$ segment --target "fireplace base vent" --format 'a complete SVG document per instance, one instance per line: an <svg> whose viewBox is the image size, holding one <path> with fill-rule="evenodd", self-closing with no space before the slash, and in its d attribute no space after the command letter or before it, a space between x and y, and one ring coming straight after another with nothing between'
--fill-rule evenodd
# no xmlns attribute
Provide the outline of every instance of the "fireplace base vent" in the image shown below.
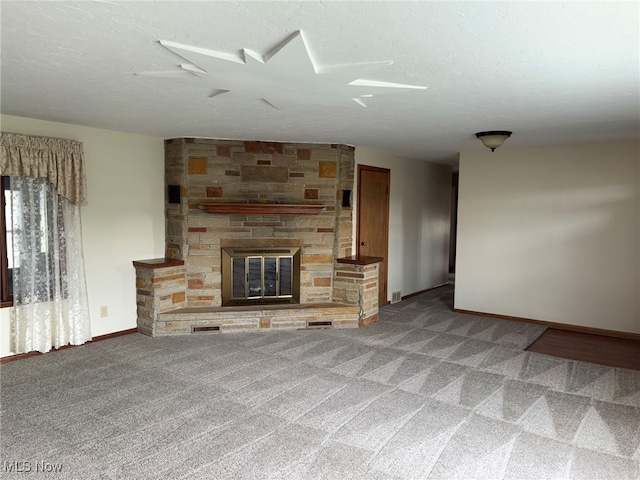
<svg viewBox="0 0 640 480"><path fill-rule="evenodd" d="M218 325L212 326L214 325L209 325L211 326L192 326L191 331L191 333L205 333L220 332L220 326Z"/></svg>
<svg viewBox="0 0 640 480"><path fill-rule="evenodd" d="M333 326L333 322L331 321L308 321L307 324L307 328L332 328Z"/></svg>

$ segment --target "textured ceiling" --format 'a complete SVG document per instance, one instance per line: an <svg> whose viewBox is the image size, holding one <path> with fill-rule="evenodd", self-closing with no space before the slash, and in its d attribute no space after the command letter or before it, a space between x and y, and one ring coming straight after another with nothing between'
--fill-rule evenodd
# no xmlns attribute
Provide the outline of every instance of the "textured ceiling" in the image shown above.
<svg viewBox="0 0 640 480"><path fill-rule="evenodd" d="M461 150L484 149L472 134L480 130L509 129L515 133L502 148L638 139L640 123L640 14L637 2L132 2L74 2L1 1L1 112L7 114L165 137L190 136L263 140L341 143L371 147L419 159L453 162ZM424 89L370 89L348 83L356 79L428 87ZM191 58L174 44L199 52L213 53L234 63L233 68L222 68L220 62ZM277 50L300 29L303 33L306 59L291 44ZM356 75L328 75L373 62L376 68L358 70ZM305 60L317 71L317 82L302 73ZM294 59L281 70L272 68L280 56ZM361 97L366 109L350 100Z"/></svg>
<svg viewBox="0 0 640 480"><path fill-rule="evenodd" d="M181 71L205 79L213 86L210 98L225 94L232 94L216 100L226 101L230 96L242 95L246 101L257 100L265 106L277 109L286 109L291 112L301 111L306 105L319 106L337 105L354 107L350 100L365 108L365 101L376 95L393 92L399 89L427 89L423 86L414 86L366 79L361 77L369 75L393 62L379 62L344 64L339 66L329 67L314 64L312 53L300 30L263 55L244 48L238 55L206 49L197 46L161 41L162 45L189 62L180 64ZM137 75L157 77L173 77L179 72L169 71L138 72Z"/></svg>

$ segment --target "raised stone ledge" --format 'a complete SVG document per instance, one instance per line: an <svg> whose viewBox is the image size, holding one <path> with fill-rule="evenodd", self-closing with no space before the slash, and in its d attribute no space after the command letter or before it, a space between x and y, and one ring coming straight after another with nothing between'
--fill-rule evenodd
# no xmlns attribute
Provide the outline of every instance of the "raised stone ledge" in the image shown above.
<svg viewBox="0 0 640 480"><path fill-rule="evenodd" d="M312 322L322 322L318 327L333 328L359 328L359 307L337 303L318 303L316 304L281 305L261 305L230 307L187 307L158 315L154 336L234 332L251 330L284 329L296 329L315 328ZM218 327L219 330L208 330L201 333L193 331L193 327ZM323 324L331 321L331 325Z"/></svg>

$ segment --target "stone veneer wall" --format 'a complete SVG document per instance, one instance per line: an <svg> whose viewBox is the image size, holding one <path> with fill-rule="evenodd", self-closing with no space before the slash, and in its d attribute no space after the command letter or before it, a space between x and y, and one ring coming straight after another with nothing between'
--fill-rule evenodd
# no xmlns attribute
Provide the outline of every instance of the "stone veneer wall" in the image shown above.
<svg viewBox="0 0 640 480"><path fill-rule="evenodd" d="M336 264L334 282L333 301L351 305L358 305L360 309L359 318L359 327L365 327L370 325L378 320L378 315L379 281L378 277L379 271L379 262L365 264L351 263L345 263L338 260Z"/></svg>
<svg viewBox="0 0 640 480"><path fill-rule="evenodd" d="M228 246L235 242L244 244L248 240L291 239L294 244L302 243L300 303L331 302L334 277L334 259L351 255L352 235L352 207L342 207L342 191L354 189L354 147L342 145L297 144L181 138L165 141L165 185L180 185L181 198L180 204L169 204L166 196L166 258L184 260L186 271L186 290L185 307L221 306L221 242ZM294 215L212 215L198 207L202 202L241 203L321 204L327 206L320 214L312 216Z"/></svg>
<svg viewBox="0 0 640 480"><path fill-rule="evenodd" d="M138 332L151 336L157 336L158 316L163 313L185 307L185 267L181 261L167 261L159 260L136 261L132 262L136 270L137 323Z"/></svg>

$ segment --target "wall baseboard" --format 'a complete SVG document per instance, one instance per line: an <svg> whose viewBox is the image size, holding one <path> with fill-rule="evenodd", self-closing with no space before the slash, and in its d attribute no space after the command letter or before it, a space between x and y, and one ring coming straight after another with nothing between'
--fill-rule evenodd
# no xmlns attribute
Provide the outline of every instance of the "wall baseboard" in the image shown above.
<svg viewBox="0 0 640 480"><path fill-rule="evenodd" d="M453 311L457 313L466 314L491 318L515 321L519 322L535 324L551 328L582 333L597 335L635 340L640 340L640 334L603 329L598 328L575 325L526 318L467 310L454 308Z"/></svg>
<svg viewBox="0 0 640 480"><path fill-rule="evenodd" d="M94 337L86 343L84 345L91 343L130 334L137 333L137 328L124 330ZM0 358L0 364L3 364L36 356L43 355L41 352L29 352L27 353L10 355ZM59 349L54 349L46 353L52 353L63 350L76 347L82 345L68 345L60 347Z"/></svg>
<svg viewBox="0 0 640 480"><path fill-rule="evenodd" d="M439 285L432 287L416 292L406 295L401 297L401 300L404 300L420 295L436 289L445 286L449 284L450 283L446 282Z"/></svg>

